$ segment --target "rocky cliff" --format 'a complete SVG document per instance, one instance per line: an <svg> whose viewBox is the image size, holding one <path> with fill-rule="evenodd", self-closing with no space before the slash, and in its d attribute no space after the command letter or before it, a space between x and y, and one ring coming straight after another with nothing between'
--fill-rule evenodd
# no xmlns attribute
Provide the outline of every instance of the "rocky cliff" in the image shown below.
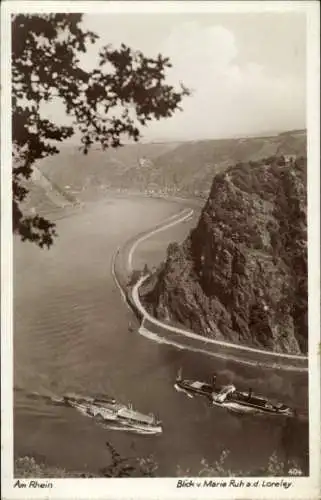
<svg viewBox="0 0 321 500"><path fill-rule="evenodd" d="M296 353L306 353L308 347L307 290L306 157L285 161L283 157L273 157L262 161L238 164L215 176L209 196L201 214L198 224L182 245L171 244L168 249L166 261L146 285L143 291L143 300L150 311L160 319L183 325L201 335L281 352Z"/></svg>

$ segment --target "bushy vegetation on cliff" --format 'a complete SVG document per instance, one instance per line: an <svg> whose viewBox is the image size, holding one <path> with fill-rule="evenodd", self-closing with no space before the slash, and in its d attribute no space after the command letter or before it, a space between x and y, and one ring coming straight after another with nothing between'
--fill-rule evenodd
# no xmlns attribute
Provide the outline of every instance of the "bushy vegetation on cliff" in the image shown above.
<svg viewBox="0 0 321 500"><path fill-rule="evenodd" d="M307 232L306 157L287 161L282 156L269 158L256 162L240 163L215 176L209 196L196 227L182 245L169 245L166 262L160 269L153 285L146 288L143 298L147 306L157 317L179 323L202 335L262 347L280 352L306 353L308 349Z"/></svg>

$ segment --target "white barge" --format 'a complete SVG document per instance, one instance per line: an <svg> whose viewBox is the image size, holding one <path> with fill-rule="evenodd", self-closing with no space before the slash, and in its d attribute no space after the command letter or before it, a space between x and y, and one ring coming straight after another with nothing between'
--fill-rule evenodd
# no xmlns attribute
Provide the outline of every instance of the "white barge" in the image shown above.
<svg viewBox="0 0 321 500"><path fill-rule="evenodd" d="M95 398L81 397L73 395L67 395L63 398L65 404L76 409L85 415L93 418L97 421L115 424L119 427L129 430L137 431L143 434L157 434L162 433L162 423L152 414L146 415L135 410L129 405L127 406L118 402L113 398Z"/></svg>

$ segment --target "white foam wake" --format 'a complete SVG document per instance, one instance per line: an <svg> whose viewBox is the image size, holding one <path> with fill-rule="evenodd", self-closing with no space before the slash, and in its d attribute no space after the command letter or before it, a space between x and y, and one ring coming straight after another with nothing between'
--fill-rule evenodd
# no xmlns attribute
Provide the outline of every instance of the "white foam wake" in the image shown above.
<svg viewBox="0 0 321 500"><path fill-rule="evenodd" d="M100 426L106 429L110 430L126 432L142 435L156 435L161 434L161 431L159 430L152 429L150 430L136 429L132 427L123 425L119 426L118 425L105 423L97 422Z"/></svg>
<svg viewBox="0 0 321 500"><path fill-rule="evenodd" d="M193 395L189 393L189 392L184 389L180 387L176 384L174 384L174 388L175 388L177 392L182 392L186 394L189 398L193 398Z"/></svg>
<svg viewBox="0 0 321 500"><path fill-rule="evenodd" d="M235 362L236 363L249 366L253 366L257 368L271 368L271 366L262 362L251 360L243 359L228 355L219 353L212 351L194 347L187 345L182 344L175 341L169 340L154 333L149 330L145 327L141 325L138 331L138 333L147 338L160 344L165 344L170 345L177 348L181 350L187 350L193 352L204 354L208 356L221 359L225 361ZM282 369L286 371L292 371L305 372L307 368L302 368L283 365ZM280 368L280 366L275 366L275 368Z"/></svg>

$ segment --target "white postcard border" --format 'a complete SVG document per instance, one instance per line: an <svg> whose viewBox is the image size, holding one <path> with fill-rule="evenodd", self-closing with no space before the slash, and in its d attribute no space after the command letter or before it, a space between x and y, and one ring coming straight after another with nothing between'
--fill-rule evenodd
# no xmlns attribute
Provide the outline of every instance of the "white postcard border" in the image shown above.
<svg viewBox="0 0 321 500"><path fill-rule="evenodd" d="M1 121L1 260L1 327L2 333L1 340L2 366L1 370L2 466L3 499L29 498L48 498L52 499L75 498L79 499L96 498L112 499L121 498L149 499L154 498L170 499L183 498L246 498L318 498L321 493L320 426L320 242L320 131L319 122L320 96L319 40L320 34L319 3L315 1L291 2L287 1L201 2L169 2L165 1L135 2L24 2L3 2L1 21L1 102L2 106ZM239 478L234 481L251 482L252 486L236 487L216 487L204 486L204 478L196 478L194 482L202 485L189 488L177 488L178 478L158 479L58 479L48 480L54 487L40 489L14 488L13 469L13 379L12 316L12 230L11 187L11 130L10 59L11 55L9 15L14 12L41 12L47 12L119 13L216 12L280 12L289 11L307 12L308 60L307 84L308 161L308 226L309 248L309 368L310 476L306 478ZM262 486L270 481L285 481L294 483L290 488ZM230 482L231 478L214 478L218 482ZM254 486L255 481L259 481L259 486ZM24 480L28 485L31 480Z"/></svg>

